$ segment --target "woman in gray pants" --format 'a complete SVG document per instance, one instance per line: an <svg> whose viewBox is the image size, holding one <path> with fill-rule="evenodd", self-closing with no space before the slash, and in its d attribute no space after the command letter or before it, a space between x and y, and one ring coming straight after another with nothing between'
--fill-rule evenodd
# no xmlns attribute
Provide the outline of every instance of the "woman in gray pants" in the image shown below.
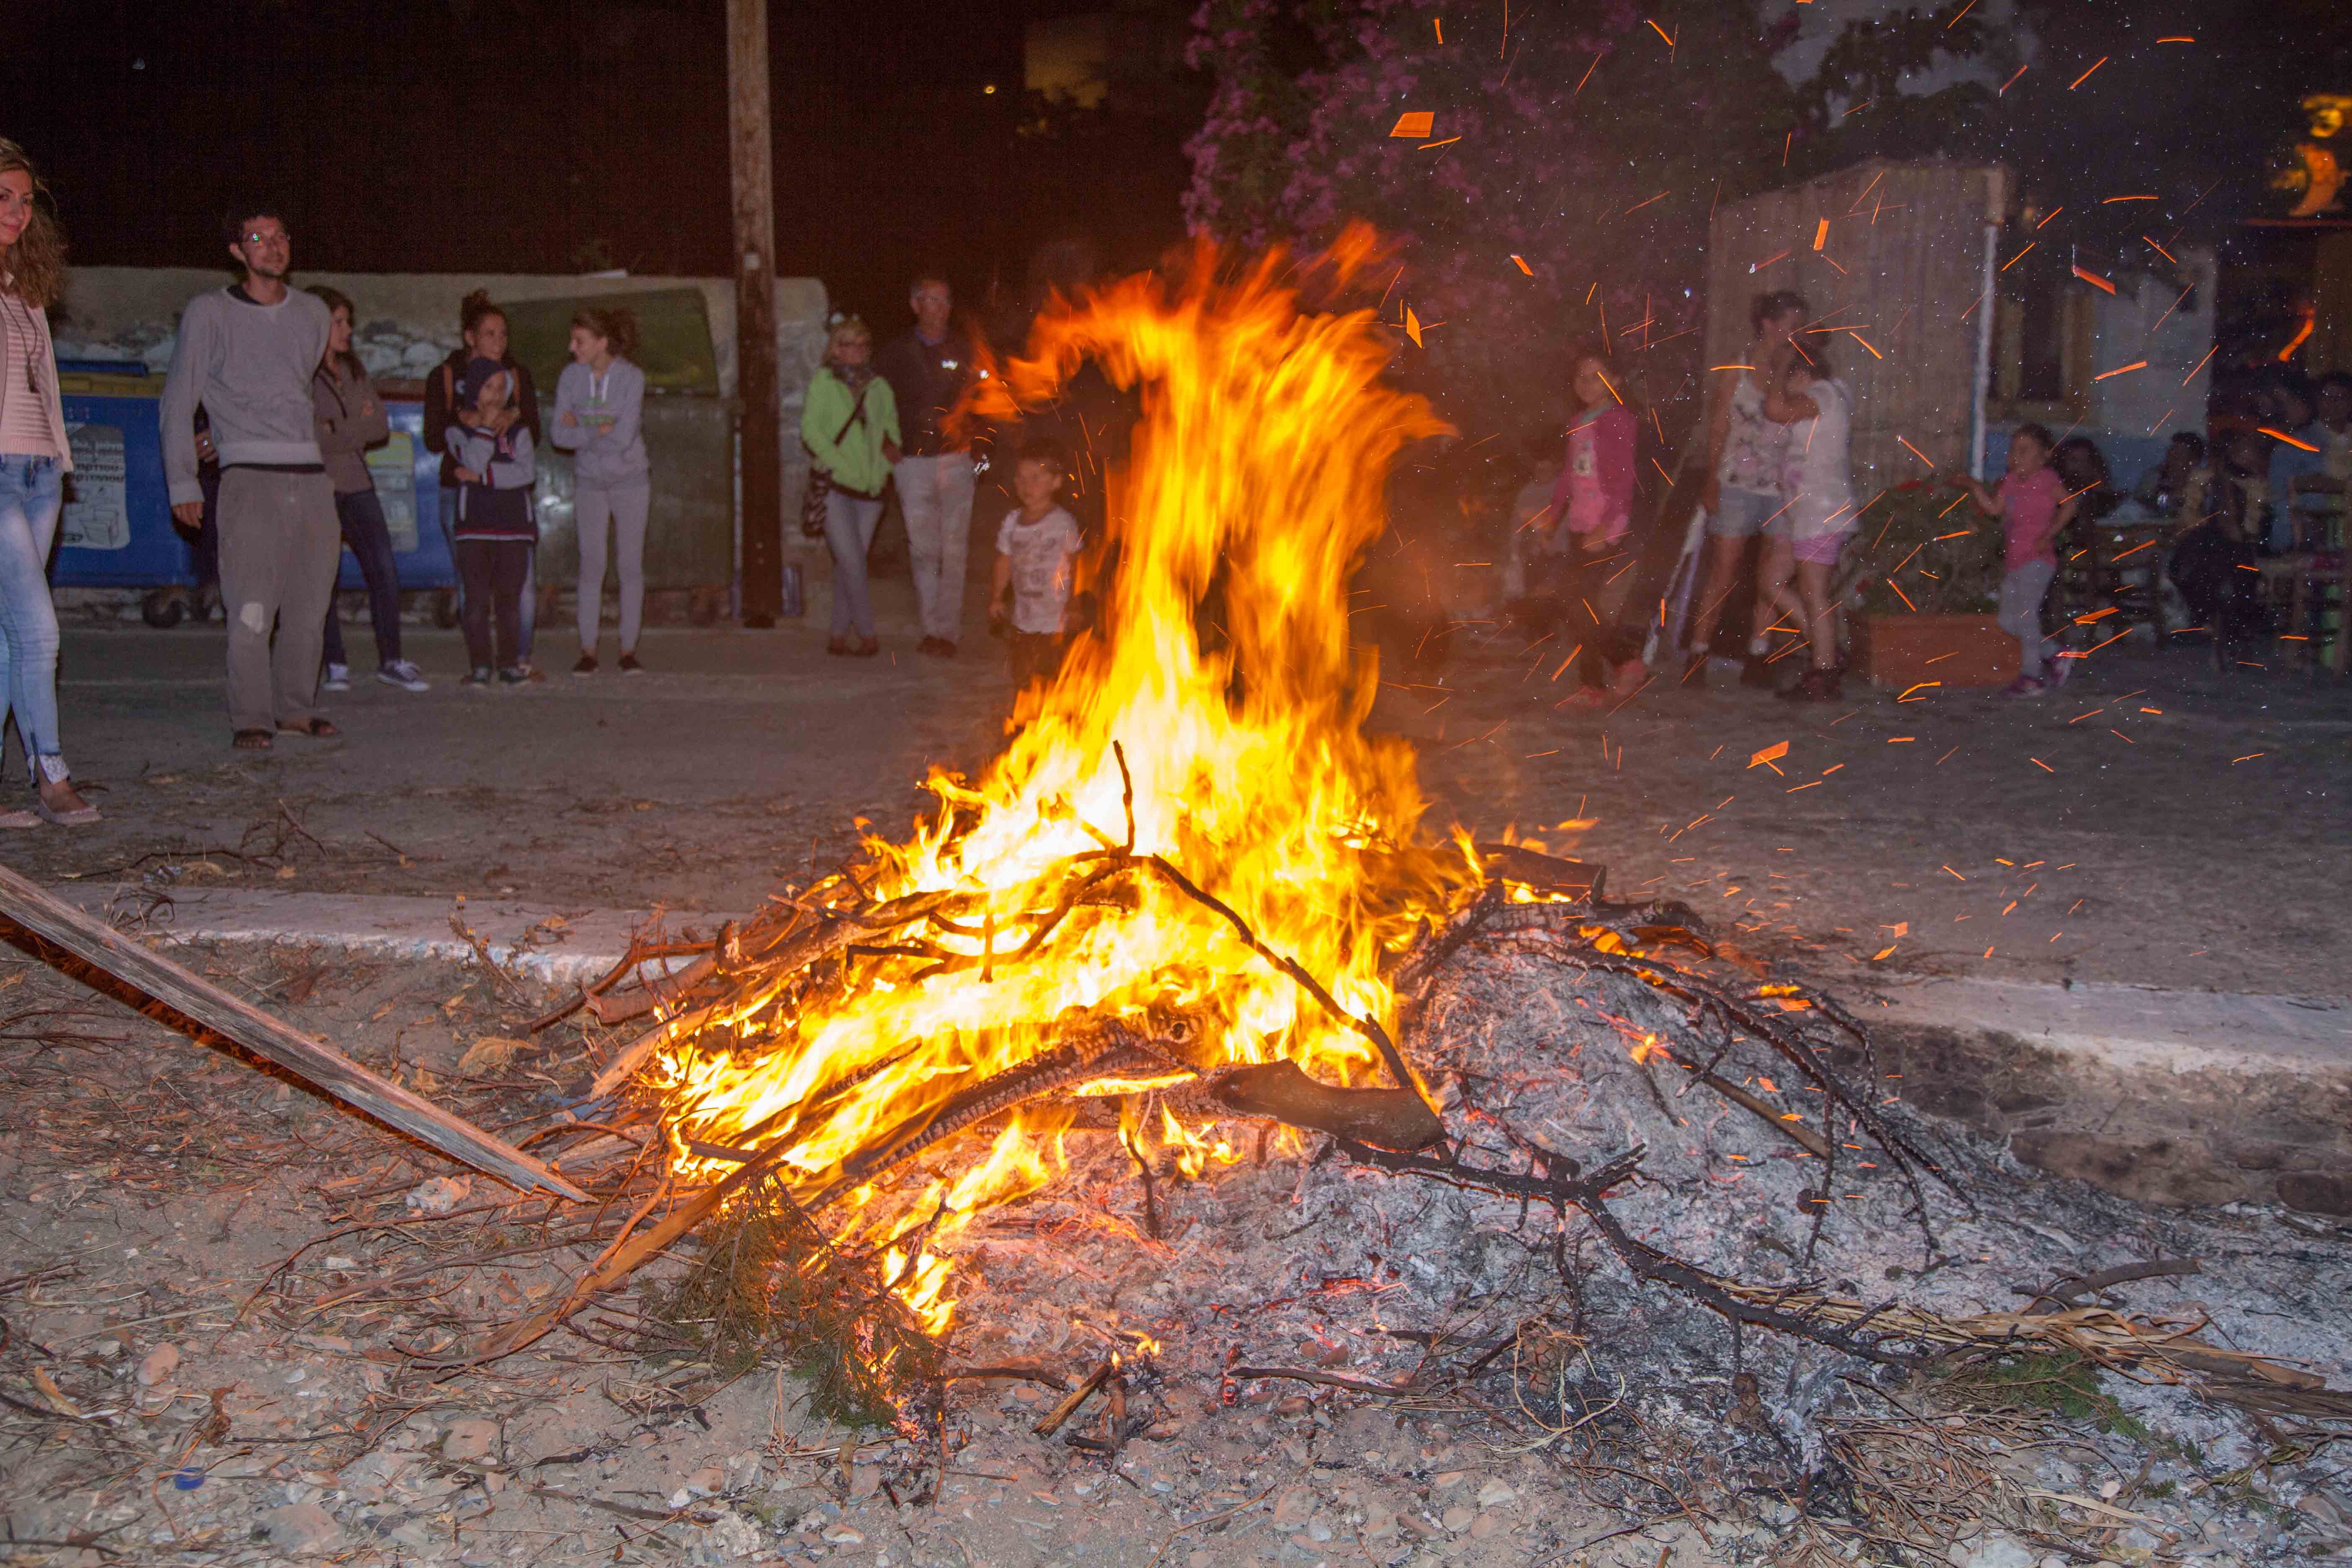
<svg viewBox="0 0 2352 1568"><path fill-rule="evenodd" d="M583 310L573 316L569 338L572 363L563 368L557 385L553 443L574 452L574 513L580 560L576 616L581 652L572 675L587 677L596 672L608 528L620 584L618 669L625 676L643 672L636 652L644 597L643 558L650 496L649 464L640 428L646 375L628 357L636 347L637 329L633 312L619 308Z"/></svg>

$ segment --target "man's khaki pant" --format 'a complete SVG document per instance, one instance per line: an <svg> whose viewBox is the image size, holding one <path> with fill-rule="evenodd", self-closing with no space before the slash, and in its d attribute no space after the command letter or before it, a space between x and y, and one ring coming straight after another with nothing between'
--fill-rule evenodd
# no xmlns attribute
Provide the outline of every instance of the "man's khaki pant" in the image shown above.
<svg viewBox="0 0 2352 1568"><path fill-rule="evenodd" d="M271 731L281 726L305 726L315 715L324 617L339 565L341 537L331 483L325 473L293 473L230 466L222 474L218 524L220 591L228 628L228 705L233 730Z"/></svg>

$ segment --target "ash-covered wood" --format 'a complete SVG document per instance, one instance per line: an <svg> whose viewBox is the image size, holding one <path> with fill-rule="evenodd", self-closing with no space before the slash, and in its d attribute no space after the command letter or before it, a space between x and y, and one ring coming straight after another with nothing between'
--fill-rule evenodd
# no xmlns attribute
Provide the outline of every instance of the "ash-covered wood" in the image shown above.
<svg viewBox="0 0 2352 1568"><path fill-rule="evenodd" d="M1233 1069L1217 1076L1208 1087L1210 1097L1238 1116L1271 1118L1290 1126L1390 1150L1418 1150L1444 1140L1445 1125L1417 1094L1399 1089L1337 1088L1312 1079L1293 1062L1284 1060Z"/></svg>

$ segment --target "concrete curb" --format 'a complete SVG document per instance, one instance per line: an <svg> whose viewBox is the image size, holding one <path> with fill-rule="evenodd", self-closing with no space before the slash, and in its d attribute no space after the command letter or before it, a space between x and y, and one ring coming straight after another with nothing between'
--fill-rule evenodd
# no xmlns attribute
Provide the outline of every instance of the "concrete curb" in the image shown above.
<svg viewBox="0 0 2352 1568"><path fill-rule="evenodd" d="M2352 1000L2168 990L2107 984L2063 985L1979 979L1925 979L1905 986L1882 974L1871 985L1882 1005L1856 1010L1863 1022L2004 1036L2065 1056L2137 1072L2307 1075L2352 1069Z"/></svg>
<svg viewBox="0 0 2352 1568"><path fill-rule="evenodd" d="M475 952L450 927L453 908L485 942L495 960L522 976L555 986L576 986L602 977L626 955L632 934L656 920L656 911L545 906L509 900L448 901L424 898L219 889L170 889L170 903L147 913L149 889L129 884L66 884L53 889L58 896L100 919L119 921L147 912L140 931L172 943L200 942L321 947L384 960L472 963ZM674 934L714 932L725 915L668 916L668 928Z"/></svg>
<svg viewBox="0 0 2352 1568"><path fill-rule="evenodd" d="M2307 1075L2352 1068L2352 1000L2164 990L2105 984L2066 986L1979 979L1904 978L1881 972L1853 986L1880 1004L1857 1010L1866 1023L2009 1037L2067 1057L2132 1072ZM457 908L499 963L550 985L577 985L602 976L625 955L632 934L656 920L656 911L541 905L511 900L450 901L410 897L184 888L170 889L171 906L149 917L145 930L167 940L320 946L390 960L467 963L473 952L449 928L450 910ZM143 910L144 889L130 885L65 884L55 891L99 918L117 919ZM726 914L669 916L671 931L712 932Z"/></svg>

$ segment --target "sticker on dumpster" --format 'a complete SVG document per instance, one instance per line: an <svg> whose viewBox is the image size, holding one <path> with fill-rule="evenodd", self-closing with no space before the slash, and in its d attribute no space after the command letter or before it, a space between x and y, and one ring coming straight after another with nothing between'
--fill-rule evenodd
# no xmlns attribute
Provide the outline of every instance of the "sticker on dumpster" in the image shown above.
<svg viewBox="0 0 2352 1568"><path fill-rule="evenodd" d="M383 510L394 553L414 552L419 542L415 492L415 448L413 439L406 432L394 430L386 444L365 452L365 460Z"/></svg>
<svg viewBox="0 0 2352 1568"><path fill-rule="evenodd" d="M60 526L63 547L111 552L127 549L131 540L126 497L126 469L124 431L119 426L69 423L68 431L74 468L70 478L72 498L62 509Z"/></svg>

